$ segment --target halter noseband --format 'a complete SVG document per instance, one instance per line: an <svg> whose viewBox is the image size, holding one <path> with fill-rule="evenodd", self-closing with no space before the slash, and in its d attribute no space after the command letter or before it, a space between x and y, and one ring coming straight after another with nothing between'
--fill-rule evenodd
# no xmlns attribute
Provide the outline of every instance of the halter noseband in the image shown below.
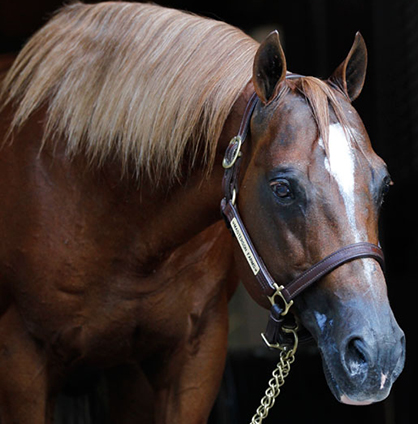
<svg viewBox="0 0 418 424"><path fill-rule="evenodd" d="M292 281L283 286L278 286L269 272L254 246L237 209L236 200L238 193L238 177L242 153L240 148L245 141L249 131L251 116L258 102L258 98L255 92L249 100L244 113L237 136L233 137L227 148L223 162L224 169L223 188L225 196L221 203L221 211L228 227L232 230L251 269L258 283L257 288L257 297L261 299L267 297L272 305L269 321L266 332L262 335L264 340L269 347L277 347L282 349L291 344L289 340L289 333L294 333L295 327L289 330L284 324L284 317L293 303L294 298L323 277L342 265L350 261L362 258L371 258L377 260L383 269L384 265L384 255L382 250L379 246L366 242L355 243L341 248L312 266ZM290 74L285 78L297 78L302 76L295 74Z"/></svg>

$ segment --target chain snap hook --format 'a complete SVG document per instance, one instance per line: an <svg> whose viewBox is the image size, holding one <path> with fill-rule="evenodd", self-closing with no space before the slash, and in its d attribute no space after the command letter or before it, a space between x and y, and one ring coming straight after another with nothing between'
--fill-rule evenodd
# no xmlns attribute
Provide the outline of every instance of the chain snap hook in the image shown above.
<svg viewBox="0 0 418 424"><path fill-rule="evenodd" d="M261 333L261 336L264 342L268 348L280 350L282 352L287 352L292 353L293 356L296 352L298 347L299 339L297 333L299 329L299 325L297 324L296 323L295 327L290 327L282 326L282 331L287 334L293 334L294 339L292 347L278 343L270 343L267 339L264 333Z"/></svg>

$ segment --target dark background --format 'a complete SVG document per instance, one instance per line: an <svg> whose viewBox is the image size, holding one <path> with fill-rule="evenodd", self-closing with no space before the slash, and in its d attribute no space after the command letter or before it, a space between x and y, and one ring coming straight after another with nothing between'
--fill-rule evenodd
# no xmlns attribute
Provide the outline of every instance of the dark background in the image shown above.
<svg viewBox="0 0 418 424"><path fill-rule="evenodd" d="M159 4L182 9L226 21L250 33L259 27L280 29L285 45L285 51L290 71L326 78L345 57L351 47L356 31L360 30L366 41L369 52L369 69L364 91L355 104L366 125L376 151L387 162L395 184L384 205L381 223L383 244L387 257L387 270L389 294L394 313L407 336L407 363L389 398L385 402L367 407L347 407L335 401L326 385L317 353L312 349L305 349L298 356L290 377L267 422L310 424L320 423L327 424L363 423L408 424L411 419L410 391L415 389L412 377L414 366L416 335L414 312L417 299L417 273L414 268L418 263L418 234L416 220L416 203L418 168L418 0L225 0L219 3L207 0L156 0ZM249 422L263 392L276 360L275 356L253 348L231 350L221 391L210 422L220 424ZM51 13L62 4L62 0L0 0L0 53L10 53L18 51L27 38L48 19Z"/></svg>

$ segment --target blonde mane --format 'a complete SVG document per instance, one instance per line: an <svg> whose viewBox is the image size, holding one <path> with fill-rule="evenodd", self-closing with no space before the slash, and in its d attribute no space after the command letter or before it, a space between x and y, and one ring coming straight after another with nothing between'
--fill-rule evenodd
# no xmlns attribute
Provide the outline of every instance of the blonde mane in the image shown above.
<svg viewBox="0 0 418 424"><path fill-rule="evenodd" d="M109 2L93 5L77 3L65 7L26 44L3 82L0 95L5 104L13 102L17 107L10 130L21 127L36 109L45 105L47 110L43 142L65 138L67 154L71 157L80 153L86 154L91 163L100 165L109 159L120 158L124 171L133 163L138 177L145 173L155 180L163 172L173 178L179 177L185 156L193 165L200 154L208 170L213 165L217 141L233 105L251 78L252 64L258 43L239 30L225 23L154 5L137 3Z"/></svg>

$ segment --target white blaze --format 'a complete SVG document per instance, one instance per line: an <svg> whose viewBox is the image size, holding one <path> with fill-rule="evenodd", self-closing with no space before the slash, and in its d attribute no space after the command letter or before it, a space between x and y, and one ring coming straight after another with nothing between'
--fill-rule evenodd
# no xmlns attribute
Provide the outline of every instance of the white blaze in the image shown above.
<svg viewBox="0 0 418 424"><path fill-rule="evenodd" d="M350 139L340 124L332 124L329 128L329 137L328 154L325 158L325 168L337 184L339 191L344 203L348 226L347 231L352 235L351 243L367 241L367 232L361 228L356 217L356 198L355 194L356 182L356 170L355 151ZM372 259L362 259L364 274L364 280L368 284L370 293L374 293L374 277L375 261ZM340 399L341 402L349 405L367 405L373 403L374 399L360 401L350 398L344 393ZM317 313L316 318L321 331L325 325L326 319ZM351 368L355 373L361 372L361 365L352 361ZM383 390L387 379L387 375L382 373L380 383L380 389ZM319 144L324 148L323 140L319 139Z"/></svg>
<svg viewBox="0 0 418 424"><path fill-rule="evenodd" d="M356 174L355 159L355 152L351 142L346 133L340 124L332 124L329 128L329 134L328 157L325 157L325 166L327 170L336 182L344 203L349 228L348 229L353 237L352 243L367 241L367 234L359 229L356 217L355 192L355 178ZM371 290L373 287L374 260L370 259L363 259L362 261L364 268L366 281L368 281ZM318 143L324 147L322 138Z"/></svg>
<svg viewBox="0 0 418 424"><path fill-rule="evenodd" d="M328 171L334 178L338 185L340 193L343 199L349 224L351 231L355 238L353 242L360 242L360 237L357 226L355 210L355 158L353 149L350 141L341 125L334 124L329 127L329 144L328 148L329 154L325 161L325 166Z"/></svg>

